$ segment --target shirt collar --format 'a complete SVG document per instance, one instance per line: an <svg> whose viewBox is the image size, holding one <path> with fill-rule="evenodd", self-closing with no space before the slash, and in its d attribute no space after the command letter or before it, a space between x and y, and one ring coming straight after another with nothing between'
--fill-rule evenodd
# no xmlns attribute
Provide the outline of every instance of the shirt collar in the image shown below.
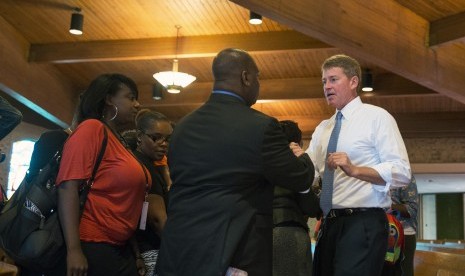
<svg viewBox="0 0 465 276"><path fill-rule="evenodd" d="M215 90L211 93L214 94L220 94L227 95L235 97L239 99L243 102L245 103L245 100L240 96L232 92L220 90Z"/></svg>
<svg viewBox="0 0 465 276"><path fill-rule="evenodd" d="M341 112L343 116L346 120L349 119L358 107L362 106L363 104L360 97L358 96L351 101L344 107L340 110L336 110L336 115L338 111L342 111Z"/></svg>

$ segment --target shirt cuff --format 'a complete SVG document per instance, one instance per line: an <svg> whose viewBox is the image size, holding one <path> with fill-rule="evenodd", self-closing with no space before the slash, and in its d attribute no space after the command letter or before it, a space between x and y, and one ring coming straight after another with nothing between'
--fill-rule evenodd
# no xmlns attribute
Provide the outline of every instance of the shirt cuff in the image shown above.
<svg viewBox="0 0 465 276"><path fill-rule="evenodd" d="M386 163L381 163L383 164L378 164L372 167L372 169L376 170L378 172L381 177L386 183L385 185L373 185L373 188L378 191L384 192L388 191L392 183L392 164Z"/></svg>

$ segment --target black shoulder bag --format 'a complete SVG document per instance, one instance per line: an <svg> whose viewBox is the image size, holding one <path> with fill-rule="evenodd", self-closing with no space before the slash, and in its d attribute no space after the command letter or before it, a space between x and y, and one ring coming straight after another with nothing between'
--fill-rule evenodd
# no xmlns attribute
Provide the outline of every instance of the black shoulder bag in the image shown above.
<svg viewBox="0 0 465 276"><path fill-rule="evenodd" d="M66 253L66 247L57 211L58 194L55 182L59 167L61 157L62 149L60 149L51 160L50 162L28 181L24 179L12 197L7 203L0 215L0 245L5 251L18 265L35 270L45 271L54 268ZM82 212L88 194L105 151L108 138L107 130L104 127L104 137L101 148L92 173L91 177L80 191L80 211Z"/></svg>

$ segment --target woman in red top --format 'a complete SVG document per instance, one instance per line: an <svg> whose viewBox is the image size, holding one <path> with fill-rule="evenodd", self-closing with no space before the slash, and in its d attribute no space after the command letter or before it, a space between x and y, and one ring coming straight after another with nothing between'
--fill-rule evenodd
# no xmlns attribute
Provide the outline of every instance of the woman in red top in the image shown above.
<svg viewBox="0 0 465 276"><path fill-rule="evenodd" d="M143 165L139 163L126 147L124 141L119 133L123 126L134 122L134 118L140 106L137 100L138 91L134 82L125 76L117 74L105 74L96 78L82 96L79 108L81 122L64 146L60 168L57 178L59 201L59 215L67 248L67 275L138 275L134 256L128 243L137 228L145 196L151 182L150 176ZM88 196L81 219L79 215L79 187L90 177L102 144L105 128L107 129L108 140L106 149Z"/></svg>

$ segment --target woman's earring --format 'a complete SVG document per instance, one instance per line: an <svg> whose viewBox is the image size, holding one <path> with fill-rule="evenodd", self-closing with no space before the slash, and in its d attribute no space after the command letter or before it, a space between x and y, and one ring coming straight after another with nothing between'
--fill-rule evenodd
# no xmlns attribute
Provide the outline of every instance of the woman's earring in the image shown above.
<svg viewBox="0 0 465 276"><path fill-rule="evenodd" d="M112 121L116 118L118 114L118 110L117 106L113 104L112 106L114 106L115 110L115 115L110 119L108 120Z"/></svg>

